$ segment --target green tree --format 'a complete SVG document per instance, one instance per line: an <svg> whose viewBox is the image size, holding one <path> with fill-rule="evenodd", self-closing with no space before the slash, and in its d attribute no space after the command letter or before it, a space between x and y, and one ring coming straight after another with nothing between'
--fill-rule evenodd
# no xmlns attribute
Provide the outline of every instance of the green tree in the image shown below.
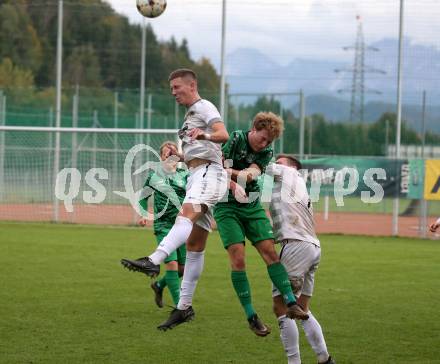
<svg viewBox="0 0 440 364"><path fill-rule="evenodd" d="M386 138L386 125L388 122L388 144L395 144L396 139L397 121L397 117L395 113L388 112L385 113L369 128L368 135L369 140L375 145L375 154L385 154L386 152L384 147L387 143ZM401 144L418 144L422 141L414 130L407 126L407 124L403 119L401 126Z"/></svg>
<svg viewBox="0 0 440 364"><path fill-rule="evenodd" d="M34 86L34 81L32 73L30 70L23 69L17 66L15 66L10 58L4 58L0 64L0 87L4 89L10 89L12 90L18 88L28 88Z"/></svg>
<svg viewBox="0 0 440 364"><path fill-rule="evenodd" d="M92 45L84 46L75 47L72 52L67 58L65 62L64 82L71 85L79 85L93 87L97 87L101 86L101 76L99 60L97 55Z"/></svg>
<svg viewBox="0 0 440 364"><path fill-rule="evenodd" d="M0 4L0 59L7 57L15 64L23 68L36 72L42 64L43 56L41 44L35 29L32 24L24 6L24 0L18 1L6 1Z"/></svg>

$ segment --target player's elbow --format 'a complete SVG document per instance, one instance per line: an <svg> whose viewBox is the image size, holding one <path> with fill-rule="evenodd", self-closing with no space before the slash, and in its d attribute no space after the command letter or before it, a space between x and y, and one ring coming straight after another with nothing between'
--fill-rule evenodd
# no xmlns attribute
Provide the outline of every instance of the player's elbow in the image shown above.
<svg viewBox="0 0 440 364"><path fill-rule="evenodd" d="M221 130L219 133L218 138L217 138L219 143L224 143L228 141L229 137L229 133L225 130Z"/></svg>

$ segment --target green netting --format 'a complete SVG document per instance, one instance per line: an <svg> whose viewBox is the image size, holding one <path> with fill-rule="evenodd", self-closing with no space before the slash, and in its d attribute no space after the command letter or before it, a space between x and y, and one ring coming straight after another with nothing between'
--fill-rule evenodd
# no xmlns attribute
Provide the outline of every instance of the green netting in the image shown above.
<svg viewBox="0 0 440 364"><path fill-rule="evenodd" d="M114 90L86 88L74 89L70 88L62 90L62 109L61 126L70 127L74 125L74 96L77 96L77 127L90 127L98 125L104 127L134 128L143 127L139 123L140 97L139 90ZM54 88L44 89L30 89L15 89L1 90L2 94L6 96L6 125L31 126L54 126L55 120L54 106L55 102L55 92ZM144 116L143 128L177 128L185 112L183 107L177 106L174 99L168 90L151 92L147 89L145 93ZM202 95L217 104L217 95L202 92Z"/></svg>
<svg viewBox="0 0 440 364"><path fill-rule="evenodd" d="M51 132L10 131L2 132L5 143L0 148L0 158L4 166L1 172L1 203L20 203L51 202L54 198L54 184L55 133ZM127 134L84 132L78 133L66 132L60 133L60 162L58 171L64 168L77 168L83 177L92 168L102 168L108 171L109 179L105 183L112 189L123 190L124 185L123 168L125 160L130 149L137 144L146 144L159 153L160 145L167 140L177 141L177 134L171 129L170 133L152 134ZM131 167L134 168L147 161L159 161L153 153L144 152L136 158L136 164ZM113 194L109 194L104 203L129 203ZM137 177L133 176L133 180L137 179L134 185L142 185L144 176L142 174Z"/></svg>

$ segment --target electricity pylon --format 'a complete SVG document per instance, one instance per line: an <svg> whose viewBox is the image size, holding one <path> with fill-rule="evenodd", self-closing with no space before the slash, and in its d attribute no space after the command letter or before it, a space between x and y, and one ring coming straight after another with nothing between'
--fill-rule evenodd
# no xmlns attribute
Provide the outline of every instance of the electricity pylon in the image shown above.
<svg viewBox="0 0 440 364"><path fill-rule="evenodd" d="M365 45L361 18L357 14L356 19L358 23L357 30L356 41L354 46L343 47L343 50L348 51L354 50L354 63L352 68L342 69L336 69L335 73L344 72L352 72L352 83L351 88L341 89L337 91L340 93L351 92L350 121L355 122L353 121L364 122L364 94L366 93L381 94L381 92L373 89L369 89L365 87L365 73L373 73L386 74L383 70L376 69L372 67L365 65L365 51L379 51L379 49L374 47Z"/></svg>

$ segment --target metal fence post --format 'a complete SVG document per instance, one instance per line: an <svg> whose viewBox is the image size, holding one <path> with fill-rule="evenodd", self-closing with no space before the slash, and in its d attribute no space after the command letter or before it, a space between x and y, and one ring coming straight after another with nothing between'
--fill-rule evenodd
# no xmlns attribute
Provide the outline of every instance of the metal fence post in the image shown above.
<svg viewBox="0 0 440 364"><path fill-rule="evenodd" d="M78 88L77 86L76 92L73 97L72 114L72 127L77 129L78 125L78 117L79 99ZM73 168L77 168L77 133L73 131L71 141L72 139L71 154L71 167Z"/></svg>
<svg viewBox="0 0 440 364"><path fill-rule="evenodd" d="M422 238L426 238L427 234L427 216L428 212L427 203L423 195L420 206L420 230ZM425 146L426 132L425 127L426 105L426 92L424 89L422 96L422 129L421 133L422 137L421 156L424 163L425 161Z"/></svg>
<svg viewBox="0 0 440 364"><path fill-rule="evenodd" d="M151 126L152 118L152 95L153 94L149 93L147 99L147 129L151 129L152 125ZM147 135L147 139L146 144L149 146L151 146L151 136L149 132ZM143 128L143 125L141 125L140 128Z"/></svg>
<svg viewBox="0 0 440 364"><path fill-rule="evenodd" d="M47 176L51 176L51 172L53 169L52 162L54 162L54 155L53 134L52 132L48 132L48 142L47 163ZM48 116L48 126L53 128L54 124L54 111L53 106L49 107ZM56 198L54 193L52 193L52 197L54 205L56 202ZM52 184L48 182L48 186L52 186Z"/></svg>
<svg viewBox="0 0 440 364"><path fill-rule="evenodd" d="M56 67L56 127L61 127L61 116L62 102L61 98L62 90L62 68L63 24L63 0L59 0L58 5L58 17L57 40ZM60 133L56 131L55 138L55 150L54 161L52 190L54 195L54 193L56 185L56 180L60 164L60 150L61 148ZM59 205L55 195L53 201L54 222L59 222Z"/></svg>
<svg viewBox="0 0 440 364"><path fill-rule="evenodd" d="M97 134L95 131L93 134L92 157L92 167L95 168L96 168L96 164L97 144ZM98 111L96 110L94 110L93 115L93 128L97 128L98 126Z"/></svg>
<svg viewBox="0 0 440 364"><path fill-rule="evenodd" d="M302 90L301 89L299 94L300 98L300 118L299 139L299 158L303 160L304 154L304 134L305 114L305 108L304 95Z"/></svg>
<svg viewBox="0 0 440 364"><path fill-rule="evenodd" d="M115 187L118 183L118 148L119 150L118 141L118 135L116 132L113 139L114 143L113 147L114 151L113 166L113 184ZM118 112L119 112L118 108L118 104L119 98L118 92L114 92L114 129L118 128L119 117Z"/></svg>
<svg viewBox="0 0 440 364"><path fill-rule="evenodd" d="M281 135L280 140L280 153L283 154L284 152L284 131ZM281 102L280 103L280 116L282 120L283 118L283 110Z"/></svg>
<svg viewBox="0 0 440 364"><path fill-rule="evenodd" d="M179 105L176 101L175 103L175 128L178 129L179 129Z"/></svg>
<svg viewBox="0 0 440 364"><path fill-rule="evenodd" d="M1 130L0 135L0 200L3 200L5 193L6 188L5 187L5 170L4 166L5 154L5 132ZM4 126L6 123L6 97L1 89L0 91L0 126Z"/></svg>

